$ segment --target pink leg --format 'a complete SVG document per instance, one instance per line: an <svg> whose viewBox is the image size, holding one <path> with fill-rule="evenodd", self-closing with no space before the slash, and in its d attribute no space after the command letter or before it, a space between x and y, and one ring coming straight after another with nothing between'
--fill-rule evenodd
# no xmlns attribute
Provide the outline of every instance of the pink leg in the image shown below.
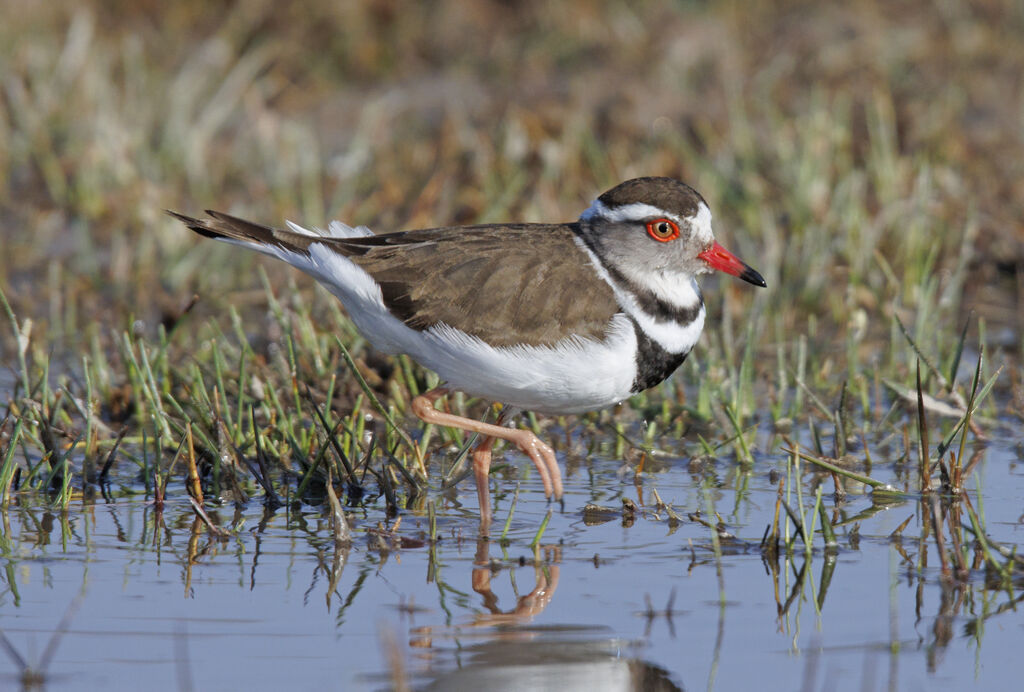
<svg viewBox="0 0 1024 692"><path fill-rule="evenodd" d="M472 451L473 466L477 489L481 519L480 530L482 536L488 535L492 515L490 506L489 485L489 469L491 461L491 452L495 438L491 436L485 436Z"/></svg>
<svg viewBox="0 0 1024 692"><path fill-rule="evenodd" d="M512 429L501 426L477 421L437 410L434 406L435 401L449 392L443 387L438 387L414 398L412 402L412 409L419 418L428 423L457 428L486 436L473 451L473 461L482 516L481 521L482 526L490 521L490 510L488 477L493 439L502 439L512 443L521 451L529 457L536 467L543 483L546 496L560 499L563 492L560 469L552 449L527 430Z"/></svg>

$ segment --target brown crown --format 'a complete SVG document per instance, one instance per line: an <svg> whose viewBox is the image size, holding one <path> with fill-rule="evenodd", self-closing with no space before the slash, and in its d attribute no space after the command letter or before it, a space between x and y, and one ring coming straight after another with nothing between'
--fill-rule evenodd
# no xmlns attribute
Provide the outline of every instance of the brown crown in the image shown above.
<svg viewBox="0 0 1024 692"><path fill-rule="evenodd" d="M664 177L643 177L626 181L602 194L598 199L610 209L634 203L643 203L652 205L685 218L697 214L699 204L705 201L698 192L686 184L672 178Z"/></svg>

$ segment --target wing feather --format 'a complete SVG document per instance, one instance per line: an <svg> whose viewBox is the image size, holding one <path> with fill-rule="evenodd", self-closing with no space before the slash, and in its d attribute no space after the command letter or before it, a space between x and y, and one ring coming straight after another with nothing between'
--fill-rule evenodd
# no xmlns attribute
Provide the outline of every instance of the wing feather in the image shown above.
<svg viewBox="0 0 1024 692"><path fill-rule="evenodd" d="M569 226L541 225L504 225L457 229L435 229L329 242L379 282L387 308L410 327L422 330L442 322L497 346L554 344L570 334L602 341L613 316L619 311L612 290L592 269L589 258L576 244Z"/></svg>

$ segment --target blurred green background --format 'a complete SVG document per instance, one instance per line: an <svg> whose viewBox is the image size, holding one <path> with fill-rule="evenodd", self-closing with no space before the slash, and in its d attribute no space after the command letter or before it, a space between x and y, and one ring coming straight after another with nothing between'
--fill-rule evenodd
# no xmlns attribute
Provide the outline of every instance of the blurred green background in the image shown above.
<svg viewBox="0 0 1024 692"><path fill-rule="evenodd" d="M944 329L956 335L969 309L989 325L988 336L1018 351L1024 254L1024 5L1015 0L864 2L393 2L46 2L4 0L0 35L0 283L18 315L34 319L34 338L75 348L80 336L168 321L199 292L199 311L221 312L218 295L244 307L248 289L260 286L250 255L198 241L161 211L218 208L277 224L287 218L318 226L335 217L382 231L450 223L572 220L599 193L629 176L679 176L700 190L712 207L720 240L763 272L771 290L730 309L727 283L713 308L783 340L795 330L826 343L852 331L886 335L900 309L924 344ZM273 280L289 274L267 262Z"/></svg>

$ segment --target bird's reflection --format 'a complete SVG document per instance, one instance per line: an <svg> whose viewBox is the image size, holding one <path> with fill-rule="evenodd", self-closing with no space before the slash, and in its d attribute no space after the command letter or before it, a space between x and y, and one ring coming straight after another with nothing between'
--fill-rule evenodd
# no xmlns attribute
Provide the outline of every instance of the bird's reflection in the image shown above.
<svg viewBox="0 0 1024 692"><path fill-rule="evenodd" d="M561 553L558 547L542 547L535 551L533 560L519 565L532 567L533 587L527 594L517 596L514 604L502 604L491 583L499 572L510 567L508 562L490 557L492 542L482 539L477 542L471 575L472 590L480 596L483 608L463 624L450 627L427 626L412 628L410 645L421 652L429 667L424 676L425 689L461 690L549 688L599 690L679 690L666 670L629 656L637 643L609 636L606 629L552 621L538 622L545 610L552 604L559 586Z"/></svg>
<svg viewBox="0 0 1024 692"><path fill-rule="evenodd" d="M515 607L504 611L499 605L499 599L492 589L491 581L496 572L493 568L489 553L490 540L479 539L477 545L471 580L473 590L482 596L483 604L488 613L477 613L474 624L482 626L500 624L521 624L529 622L550 604L558 587L560 568L558 564L560 553L557 548L542 549L550 559L545 561L539 560L539 552L535 557L533 564L535 587L528 593L518 597Z"/></svg>

